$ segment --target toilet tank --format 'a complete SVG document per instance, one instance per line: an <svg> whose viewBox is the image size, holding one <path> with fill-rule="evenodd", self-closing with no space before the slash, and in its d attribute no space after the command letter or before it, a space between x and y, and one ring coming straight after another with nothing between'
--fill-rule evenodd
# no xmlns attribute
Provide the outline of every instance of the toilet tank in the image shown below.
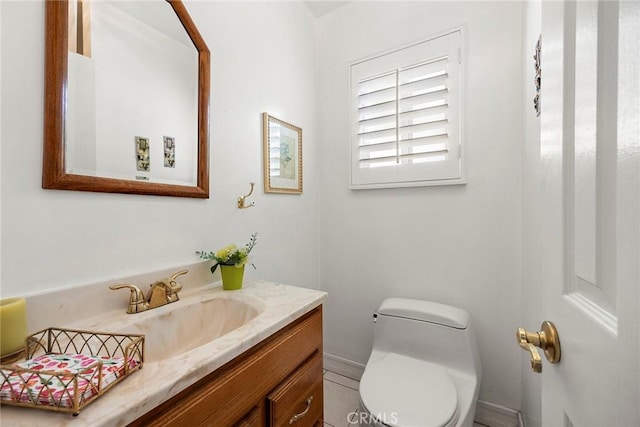
<svg viewBox="0 0 640 427"><path fill-rule="evenodd" d="M389 298L383 302L374 316L375 320L373 351L377 353L396 353L442 365L448 368L480 376L480 366L477 346L469 313L459 308L433 302L409 299Z"/></svg>

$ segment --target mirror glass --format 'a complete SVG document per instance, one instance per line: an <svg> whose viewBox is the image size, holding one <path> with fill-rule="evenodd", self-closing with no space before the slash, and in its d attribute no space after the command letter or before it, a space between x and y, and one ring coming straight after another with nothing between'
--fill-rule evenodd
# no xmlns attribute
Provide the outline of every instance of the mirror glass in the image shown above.
<svg viewBox="0 0 640 427"><path fill-rule="evenodd" d="M181 0L118 1L66 0L46 0L45 6L45 81L42 189L138 194L200 198L209 198L209 131L210 51Z"/></svg>
<svg viewBox="0 0 640 427"><path fill-rule="evenodd" d="M64 141L65 173L69 174L168 184L196 186L198 176L198 51L170 4L165 1L103 1L73 0L68 3L68 41L66 105L64 121Z"/></svg>

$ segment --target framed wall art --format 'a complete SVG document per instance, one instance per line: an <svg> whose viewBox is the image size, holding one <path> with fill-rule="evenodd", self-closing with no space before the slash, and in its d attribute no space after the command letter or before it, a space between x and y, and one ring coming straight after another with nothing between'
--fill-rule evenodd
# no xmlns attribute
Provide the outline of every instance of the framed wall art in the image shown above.
<svg viewBox="0 0 640 427"><path fill-rule="evenodd" d="M302 154L302 129L272 116L267 113L263 113L263 146L264 168L264 186L266 193L276 193L303 194L303 178L302 173L303 169Z"/></svg>
<svg viewBox="0 0 640 427"><path fill-rule="evenodd" d="M149 138L136 136L135 138L136 150L136 170L142 172L150 172L150 149Z"/></svg>
<svg viewBox="0 0 640 427"><path fill-rule="evenodd" d="M163 136L164 144L164 167L171 168L175 168L175 138L173 137Z"/></svg>

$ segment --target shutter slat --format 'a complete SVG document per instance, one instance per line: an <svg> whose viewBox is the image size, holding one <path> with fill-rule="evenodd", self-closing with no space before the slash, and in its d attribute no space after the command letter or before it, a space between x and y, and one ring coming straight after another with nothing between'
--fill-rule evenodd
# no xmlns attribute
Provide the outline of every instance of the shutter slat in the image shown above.
<svg viewBox="0 0 640 427"><path fill-rule="evenodd" d="M413 65L400 69L400 84L404 84L415 80L434 75L436 75L442 72L448 72L448 56L439 58Z"/></svg>
<svg viewBox="0 0 640 427"><path fill-rule="evenodd" d="M391 101L393 102L389 102L367 107L358 110L358 121L373 119L387 115L395 115L396 108L395 107L395 101Z"/></svg>
<svg viewBox="0 0 640 427"><path fill-rule="evenodd" d="M364 145L359 146L359 150L362 152L371 152L377 150L382 150L387 149L390 147L394 148L397 146L397 142L394 140L391 141L381 142Z"/></svg>
<svg viewBox="0 0 640 427"><path fill-rule="evenodd" d="M360 158L359 161L362 162L367 162L379 160L388 160L392 159L394 160L394 162L397 157L395 153L394 153L390 155L366 158Z"/></svg>
<svg viewBox="0 0 640 427"><path fill-rule="evenodd" d="M358 84L358 95L362 96L382 91L386 89L393 88L396 86L396 76L395 78L396 70L389 72L382 75L374 76L361 80Z"/></svg>
<svg viewBox="0 0 640 427"><path fill-rule="evenodd" d="M382 158L395 158L397 153L396 149L395 145L390 145L386 149L382 149L379 147L367 147L367 150L361 150L359 160L368 160Z"/></svg>
<svg viewBox="0 0 640 427"><path fill-rule="evenodd" d="M418 153L403 155L400 156L400 160L401 164L413 164L430 162L445 161L448 159L449 154L447 150L440 150L442 151L437 151L422 153Z"/></svg>
<svg viewBox="0 0 640 427"><path fill-rule="evenodd" d="M422 136L404 138L400 139L399 143L405 142L408 141L414 141L429 138L443 137L447 138L449 133L445 132L440 132L442 133L434 133L427 135L420 135Z"/></svg>
<svg viewBox="0 0 640 427"><path fill-rule="evenodd" d="M407 115L411 115L418 112L431 115L432 114L438 114L441 112L446 112L448 108L448 104L445 102L440 104L431 106L412 109L413 110L400 111L400 117Z"/></svg>
<svg viewBox="0 0 640 427"><path fill-rule="evenodd" d="M378 119L395 117L397 115L393 114L387 114L383 115L366 118L363 118L359 120L359 123L363 123L373 121Z"/></svg>
<svg viewBox="0 0 640 427"><path fill-rule="evenodd" d="M358 96L361 97L377 93L382 92L386 90L395 88L395 81L391 83L393 84L388 84L383 87L380 87L379 89L367 91L361 91Z"/></svg>
<svg viewBox="0 0 640 427"><path fill-rule="evenodd" d="M359 135L383 130L392 129L396 127L396 115L389 115L373 119L359 122Z"/></svg>
<svg viewBox="0 0 640 427"><path fill-rule="evenodd" d="M437 151L418 153L411 153L400 155L400 163L406 164L409 163L420 163L430 161L442 161L447 159L448 155L448 150L437 150ZM372 165L378 163L386 163L385 166L396 165L398 156L394 154L392 155L368 158L362 158L358 159L361 164L365 164Z"/></svg>
<svg viewBox="0 0 640 427"><path fill-rule="evenodd" d="M395 87L391 87L365 95L360 95L358 98L358 104L359 108L367 107L390 101L395 102L396 94Z"/></svg>
<svg viewBox="0 0 640 427"><path fill-rule="evenodd" d="M437 122L409 126L399 129L399 140L408 140L438 135L446 135L448 132L448 123L445 119Z"/></svg>
<svg viewBox="0 0 640 427"><path fill-rule="evenodd" d="M386 130L373 132L366 134L358 135L359 139L359 146L372 145L378 143L388 142L396 140L396 133L395 128L391 130Z"/></svg>
<svg viewBox="0 0 640 427"><path fill-rule="evenodd" d="M395 75L396 71L394 69L393 71L385 72L371 76L363 78L359 80L358 84L361 85L368 83L375 80L379 80L385 77L392 76L390 75Z"/></svg>
<svg viewBox="0 0 640 427"><path fill-rule="evenodd" d="M361 168L370 168L381 167L396 166L397 162L396 155L391 157L385 158L370 159L360 160L359 163Z"/></svg>
<svg viewBox="0 0 640 427"><path fill-rule="evenodd" d="M408 159L423 158L432 156L437 155L447 154L449 150L445 149L441 149L443 150L436 150L413 153L410 153L400 154L400 158Z"/></svg>
<svg viewBox="0 0 640 427"><path fill-rule="evenodd" d="M364 136L371 135L380 134L386 131L395 130L396 128L395 124L394 126L381 129L367 131L363 131L358 133L358 136Z"/></svg>
<svg viewBox="0 0 640 427"><path fill-rule="evenodd" d="M437 72L429 75L418 77L412 80L401 83L398 86L402 88L419 83L426 84L426 83L439 81L444 79L445 81L448 77L448 72L441 70Z"/></svg>
<svg viewBox="0 0 640 427"><path fill-rule="evenodd" d="M400 103L414 103L418 101L423 98L430 98L446 100L448 96L448 88L440 88L432 91L406 96L399 99ZM395 100L392 101L395 102Z"/></svg>
<svg viewBox="0 0 640 427"><path fill-rule="evenodd" d="M403 140L399 141L399 146L401 151L406 147L411 147L411 148L428 145L436 145L443 144L448 145L449 141L447 133L438 134L421 138L415 138Z"/></svg>
<svg viewBox="0 0 640 427"><path fill-rule="evenodd" d="M382 149L385 147L383 146L392 147L390 146L396 147L397 143L395 139L393 140L380 142L372 143L364 145L359 146L360 151L361 150L365 150L365 151L370 149L373 150L378 149Z"/></svg>
<svg viewBox="0 0 640 427"><path fill-rule="evenodd" d="M395 99L391 100L385 101L383 101L376 103L371 104L362 106L359 106L358 109L359 111L368 108L375 107L383 105L390 105L395 106Z"/></svg>
<svg viewBox="0 0 640 427"><path fill-rule="evenodd" d="M436 107L446 105L448 105L448 91L447 89L403 99L399 103L399 110L401 113Z"/></svg>
<svg viewBox="0 0 640 427"><path fill-rule="evenodd" d="M445 75L429 79L420 80L399 87L399 96L400 100L444 90L448 90L446 85L448 77L449 76Z"/></svg>
<svg viewBox="0 0 640 427"><path fill-rule="evenodd" d="M445 107L441 107L436 109L432 109L429 111L420 110L412 112L399 114L398 123L399 127L404 127L435 122L443 120L448 120L448 109Z"/></svg>
<svg viewBox="0 0 640 427"><path fill-rule="evenodd" d="M398 129L402 130L411 131L411 128L417 129L417 127L420 127L421 129L427 127L424 125L434 125L436 128L438 124L444 124L448 123L448 119L439 119L435 120L429 121L422 123L410 124L402 126L398 126Z"/></svg>

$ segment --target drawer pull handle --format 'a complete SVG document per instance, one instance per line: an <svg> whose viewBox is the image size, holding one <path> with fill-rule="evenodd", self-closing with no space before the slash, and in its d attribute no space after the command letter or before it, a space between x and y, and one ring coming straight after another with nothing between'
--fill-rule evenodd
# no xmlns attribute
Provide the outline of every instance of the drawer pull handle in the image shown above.
<svg viewBox="0 0 640 427"><path fill-rule="evenodd" d="M306 401L307 406L306 409L302 412L298 414L293 415L293 416L289 421L290 425L304 417L309 411L311 407L311 403L313 402L313 396L310 396Z"/></svg>

